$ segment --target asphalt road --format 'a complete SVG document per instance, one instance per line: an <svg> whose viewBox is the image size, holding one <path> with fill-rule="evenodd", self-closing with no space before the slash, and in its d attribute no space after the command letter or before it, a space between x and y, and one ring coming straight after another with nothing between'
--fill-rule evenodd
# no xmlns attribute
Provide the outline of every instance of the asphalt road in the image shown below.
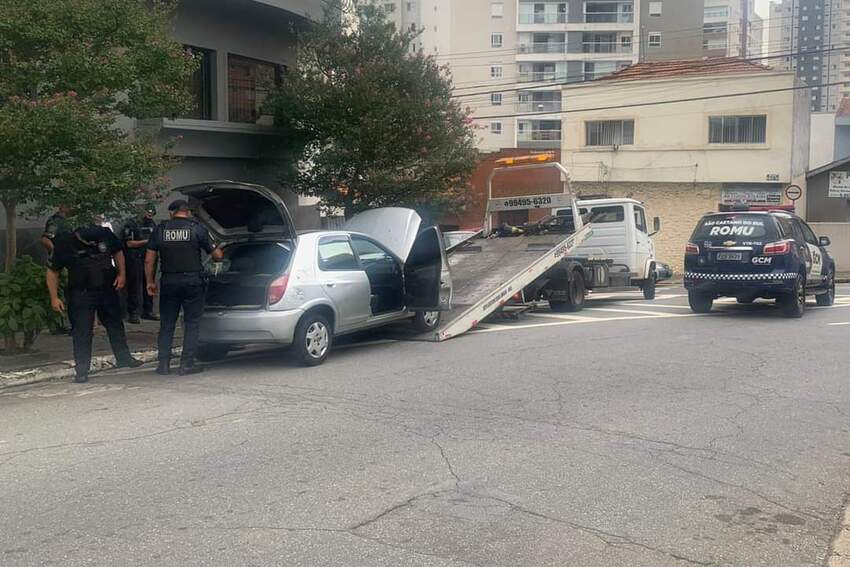
<svg viewBox="0 0 850 567"><path fill-rule="evenodd" d="M802 320L784 320L772 306L721 305L715 315L692 316L679 289L662 290L654 303L631 296L598 297L579 317L540 313L512 322L502 322L443 344L415 342L357 342L337 352L320 368L300 369L279 352L233 358L196 377L162 379L150 371L98 376L89 385L54 384L0 391L0 565L54 565L521 566L708 565L761 566L823 565L850 487L850 287L842 286L836 308L811 308Z"/></svg>

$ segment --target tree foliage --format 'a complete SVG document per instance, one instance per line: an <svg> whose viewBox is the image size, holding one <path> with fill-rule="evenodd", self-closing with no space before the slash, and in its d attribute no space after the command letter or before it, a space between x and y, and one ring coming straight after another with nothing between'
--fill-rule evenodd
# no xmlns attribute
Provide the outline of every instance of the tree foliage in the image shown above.
<svg viewBox="0 0 850 567"><path fill-rule="evenodd" d="M177 115L189 109L191 100L186 87L197 64L192 54L168 37L174 2L166 0L6 0L0 13L0 200L6 209L7 222L14 227L15 213L22 209L34 215L61 204L70 205L82 220L99 214L112 215L125 214L133 204L154 194L169 163L163 151L143 136L137 136L118 128L119 116L138 118ZM7 270L14 256L14 233L7 248Z"/></svg>
<svg viewBox="0 0 850 567"><path fill-rule="evenodd" d="M301 194L317 196L328 209L343 208L347 214L376 206L405 205L432 210L454 206L463 202L477 157L470 115L451 97L452 85L446 69L439 66L434 57L410 50L419 32L397 29L372 2L349 4L340 0L328 1L324 18L301 38L297 68L286 74L279 90L269 103L285 139L283 183Z"/></svg>

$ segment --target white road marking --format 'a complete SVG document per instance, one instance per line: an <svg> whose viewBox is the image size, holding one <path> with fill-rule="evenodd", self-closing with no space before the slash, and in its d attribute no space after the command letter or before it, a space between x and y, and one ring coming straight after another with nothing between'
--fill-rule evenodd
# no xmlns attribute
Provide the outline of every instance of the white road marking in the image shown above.
<svg viewBox="0 0 850 567"><path fill-rule="evenodd" d="M532 317L553 319L566 320L595 320L595 318L589 317L585 317L577 315L572 315L560 314L535 312L537 313L528 313L527 316Z"/></svg>
<svg viewBox="0 0 850 567"><path fill-rule="evenodd" d="M644 314L651 313L657 316L661 316L678 317L685 316L678 314L673 314L661 312L653 312L645 310L627 309L603 308L591 307L593 308L585 308L586 311L595 311L617 313L628 313L644 315Z"/></svg>
<svg viewBox="0 0 850 567"><path fill-rule="evenodd" d="M632 317L625 317L597 318L592 319L569 321L555 321L548 323L543 323L523 325L514 325L510 326L502 325L489 325L485 328L474 329L473 333L497 332L527 329L568 325L600 323L604 322L649 319L692 317L703 317L707 314L689 314L685 315L673 314L657 314Z"/></svg>
<svg viewBox="0 0 850 567"><path fill-rule="evenodd" d="M850 322L838 322L836 323L830 323L827 325L832 326L843 326L850 325Z"/></svg>
<svg viewBox="0 0 850 567"><path fill-rule="evenodd" d="M647 303L625 302L616 302L615 305L652 308L653 307L669 308L684 309L690 309L690 307L686 305L661 304L655 303Z"/></svg>

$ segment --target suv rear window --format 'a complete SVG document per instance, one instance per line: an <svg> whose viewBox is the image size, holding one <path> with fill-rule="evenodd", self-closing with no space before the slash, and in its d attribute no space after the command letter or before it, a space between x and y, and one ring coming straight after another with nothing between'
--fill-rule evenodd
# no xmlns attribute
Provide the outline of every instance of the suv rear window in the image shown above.
<svg viewBox="0 0 850 567"><path fill-rule="evenodd" d="M691 239L696 242L705 241L731 240L737 242L753 241L760 242L766 239L777 239L777 229L774 219L766 215L738 214L714 215L703 217L697 226Z"/></svg>

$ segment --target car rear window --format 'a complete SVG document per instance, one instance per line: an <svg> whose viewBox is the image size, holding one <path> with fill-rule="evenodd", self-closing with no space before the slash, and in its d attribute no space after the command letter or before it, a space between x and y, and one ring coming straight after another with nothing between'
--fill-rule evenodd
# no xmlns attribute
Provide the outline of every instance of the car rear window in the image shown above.
<svg viewBox="0 0 850 567"><path fill-rule="evenodd" d="M766 215L735 214L733 215L714 215L703 217L697 227L691 240L698 241L708 241L729 240L737 242L751 241L758 242L767 239L775 239L777 235L777 230L774 219Z"/></svg>

